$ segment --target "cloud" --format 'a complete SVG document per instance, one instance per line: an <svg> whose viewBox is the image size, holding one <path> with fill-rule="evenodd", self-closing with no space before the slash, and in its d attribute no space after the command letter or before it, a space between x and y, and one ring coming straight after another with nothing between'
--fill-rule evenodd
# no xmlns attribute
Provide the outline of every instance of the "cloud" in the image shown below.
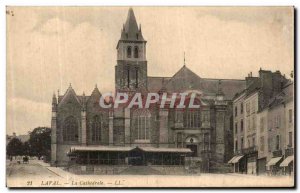
<svg viewBox="0 0 300 193"><path fill-rule="evenodd" d="M68 33L72 30L73 26L68 22L63 21L60 19L56 17L50 19L46 22L40 27L40 32L46 34L57 34Z"/></svg>
<svg viewBox="0 0 300 193"><path fill-rule="evenodd" d="M20 98L15 98L11 99L7 99L7 134L11 134L14 130L17 134L25 134L30 130L34 129L36 127L41 126L45 126L49 127L50 126L51 116L51 103L41 103ZM33 125L32 123L34 123L34 127Z"/></svg>

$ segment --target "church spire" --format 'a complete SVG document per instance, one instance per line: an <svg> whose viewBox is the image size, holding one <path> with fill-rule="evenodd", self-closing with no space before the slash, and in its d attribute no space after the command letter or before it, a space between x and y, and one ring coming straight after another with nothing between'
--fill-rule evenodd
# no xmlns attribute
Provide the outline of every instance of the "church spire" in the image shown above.
<svg viewBox="0 0 300 193"><path fill-rule="evenodd" d="M144 40L141 31L141 25L140 28L139 28L132 8L129 8L127 18L125 24L123 26L121 37L122 40Z"/></svg>
<svg viewBox="0 0 300 193"><path fill-rule="evenodd" d="M57 103L57 101L56 96L54 91L52 99L52 103L58 104Z"/></svg>
<svg viewBox="0 0 300 193"><path fill-rule="evenodd" d="M52 112L56 112L57 108L57 99L54 91L52 99Z"/></svg>
<svg viewBox="0 0 300 193"><path fill-rule="evenodd" d="M129 9L126 22L125 25L125 30L127 33L132 32L136 32L134 33L138 32L138 27L136 19L132 8L129 8Z"/></svg>

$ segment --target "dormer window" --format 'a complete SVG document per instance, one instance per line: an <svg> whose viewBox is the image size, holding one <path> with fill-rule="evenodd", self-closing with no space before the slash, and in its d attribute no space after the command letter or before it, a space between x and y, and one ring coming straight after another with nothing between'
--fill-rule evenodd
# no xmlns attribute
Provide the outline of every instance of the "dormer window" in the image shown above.
<svg viewBox="0 0 300 193"><path fill-rule="evenodd" d="M127 49L127 58L131 58L132 50L131 51L131 46L128 46Z"/></svg>

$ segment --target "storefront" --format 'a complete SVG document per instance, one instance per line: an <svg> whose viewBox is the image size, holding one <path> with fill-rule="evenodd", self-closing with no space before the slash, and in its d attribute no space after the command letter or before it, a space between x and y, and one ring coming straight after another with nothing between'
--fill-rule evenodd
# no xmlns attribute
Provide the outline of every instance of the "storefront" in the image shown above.
<svg viewBox="0 0 300 193"><path fill-rule="evenodd" d="M246 156L245 154L246 160L247 174L256 175L257 175L257 160L258 154L255 147L251 147L253 148L249 148L249 151L248 149Z"/></svg>
<svg viewBox="0 0 300 193"><path fill-rule="evenodd" d="M294 169L294 156L289 156L285 158L280 165L280 167L284 168L283 169L284 174L287 175L293 175Z"/></svg>
<svg viewBox="0 0 300 193"><path fill-rule="evenodd" d="M257 164L258 170L257 168L258 175L262 175L266 173L266 166L267 162L265 157L263 158L261 158L257 160Z"/></svg>
<svg viewBox="0 0 300 193"><path fill-rule="evenodd" d="M282 157L273 157L273 159L272 157L266 165L269 169L269 175L276 175L280 174L280 164L282 160Z"/></svg>
<svg viewBox="0 0 300 193"><path fill-rule="evenodd" d="M247 174L249 174L256 175L257 173L257 164L256 157L251 157L247 158Z"/></svg>
<svg viewBox="0 0 300 193"><path fill-rule="evenodd" d="M238 156L234 156L231 160L228 161L229 164L233 164L233 169L234 167L233 172L236 173L244 173L245 171L245 166L244 168L245 162L244 155L236 155Z"/></svg>

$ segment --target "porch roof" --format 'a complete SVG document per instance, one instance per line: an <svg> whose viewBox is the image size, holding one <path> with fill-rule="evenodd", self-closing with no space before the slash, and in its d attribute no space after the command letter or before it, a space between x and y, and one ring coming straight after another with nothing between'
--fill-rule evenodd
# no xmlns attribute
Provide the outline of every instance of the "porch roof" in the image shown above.
<svg viewBox="0 0 300 193"><path fill-rule="evenodd" d="M187 148L167 148L157 147L159 148L153 147L137 147L140 149L146 152L165 152L180 153L192 153L191 149Z"/></svg>
<svg viewBox="0 0 300 193"><path fill-rule="evenodd" d="M280 167L286 167L294 160L294 156L288 156L280 165Z"/></svg>
<svg viewBox="0 0 300 193"><path fill-rule="evenodd" d="M265 165L268 166L272 166L277 164L282 158L283 157L273 157L275 158L271 158L270 161Z"/></svg>
<svg viewBox="0 0 300 193"><path fill-rule="evenodd" d="M244 157L244 155L239 155L241 156L236 156L234 160L232 160L232 163L236 163L239 162L240 159Z"/></svg>
<svg viewBox="0 0 300 193"><path fill-rule="evenodd" d="M73 146L70 148L70 152L75 152L94 151L103 151L122 152L128 152L137 148L145 152L162 152L181 153L191 153L192 151L188 148L169 148L157 147L159 148L153 147L140 147L120 146Z"/></svg>
<svg viewBox="0 0 300 193"><path fill-rule="evenodd" d="M235 156L231 158L228 162L229 164L233 162L232 161L238 156Z"/></svg>
<svg viewBox="0 0 300 193"><path fill-rule="evenodd" d="M118 151L120 152L125 151L129 151L135 148L133 147L116 146L73 146L70 148L71 152L82 151Z"/></svg>

